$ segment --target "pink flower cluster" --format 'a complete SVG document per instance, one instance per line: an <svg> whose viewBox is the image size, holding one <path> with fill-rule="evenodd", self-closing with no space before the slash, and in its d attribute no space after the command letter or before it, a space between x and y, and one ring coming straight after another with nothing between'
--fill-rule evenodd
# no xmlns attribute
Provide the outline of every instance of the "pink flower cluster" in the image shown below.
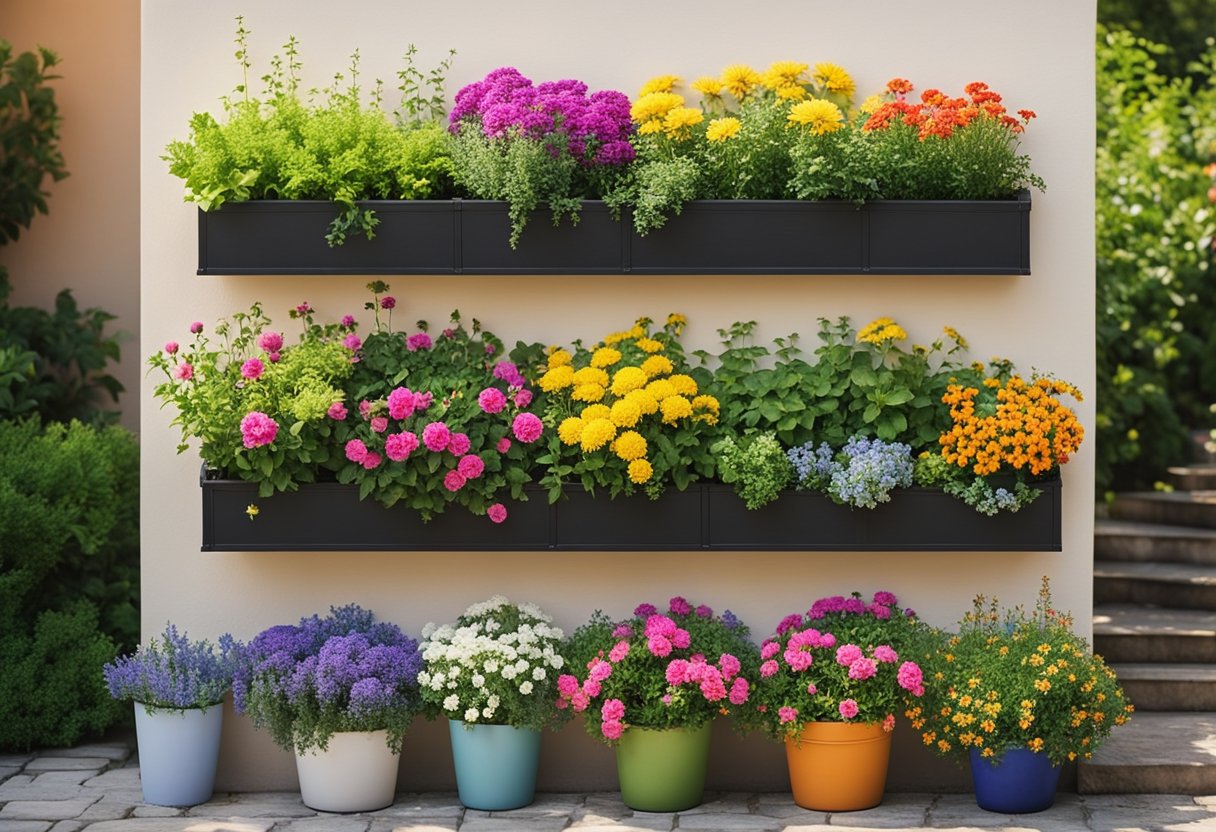
<svg viewBox="0 0 1216 832"><path fill-rule="evenodd" d="M244 448L250 449L270 444L275 440L279 426L275 420L264 413L257 411L252 411L243 417L240 424Z"/></svg>

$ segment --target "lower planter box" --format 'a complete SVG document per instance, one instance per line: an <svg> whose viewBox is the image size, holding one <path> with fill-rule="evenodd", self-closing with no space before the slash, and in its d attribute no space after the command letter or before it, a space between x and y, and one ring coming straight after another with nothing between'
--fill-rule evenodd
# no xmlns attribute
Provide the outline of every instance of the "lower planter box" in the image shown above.
<svg viewBox="0 0 1216 832"><path fill-rule="evenodd" d="M342 246L330 247L323 237L339 208L324 201L255 201L228 203L210 212L199 211L199 274L830 274L1029 274L1029 192L1022 191L1016 198L996 200L881 200L860 204L836 200L710 200L689 202L678 216L644 237L635 233L627 211L618 222L602 201L584 201L577 224L564 219L555 227L548 209L534 211L515 249L509 246L510 223L506 202L469 200L368 201L380 221L374 240L352 235Z"/></svg>
<svg viewBox="0 0 1216 832"><path fill-rule="evenodd" d="M1061 484L1058 479L1035 484L1044 493L1021 512L987 517L939 490L917 488L897 490L890 501L872 510L839 506L817 493L789 491L763 509L749 511L729 486L699 483L682 492L670 490L655 502L641 495L613 500L571 487L560 502L548 505L546 492L537 487L527 489L528 501L508 503L509 517L500 525L457 508L424 523L413 510L401 505L389 509L371 499L359 500L356 487L329 483L302 485L298 491L259 498L256 485L242 481L202 477L202 551L544 551L658 551L662 550L819 551L1061 551ZM251 519L246 509L256 504L258 513Z"/></svg>

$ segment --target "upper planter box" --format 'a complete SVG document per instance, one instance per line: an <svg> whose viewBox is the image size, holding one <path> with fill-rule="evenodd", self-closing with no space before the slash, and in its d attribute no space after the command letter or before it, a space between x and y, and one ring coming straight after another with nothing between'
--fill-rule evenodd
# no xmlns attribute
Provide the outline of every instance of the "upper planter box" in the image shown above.
<svg viewBox="0 0 1216 832"><path fill-rule="evenodd" d="M752 512L727 485L694 485L683 492L670 490L655 502L641 496L612 500L571 487L557 504L548 505L545 491L531 487L528 501L510 503L507 521L499 525L457 507L425 523L403 504L389 509L371 499L358 500L357 487L332 484L303 485L298 491L259 498L256 485L237 480L202 478L203 551L496 551L500 550L623 551L699 550L780 551L1061 551L1061 485L1058 479L1037 484L1043 495L1017 513L987 517L940 491L922 488L898 489L890 501L871 510L839 506L818 493L790 491L768 506ZM252 521L245 510L253 503L259 511Z"/></svg>
<svg viewBox="0 0 1216 832"><path fill-rule="evenodd" d="M547 211L539 211L530 219L516 250L508 246L509 222L505 202L469 201L368 201L380 220L374 240L351 236L343 246L330 248L325 241L326 228L338 209L323 201L255 201L227 204L211 212L199 211L199 274L1029 274L1029 192L1023 191L1015 199L986 201L897 200L872 202L733 200L692 202L660 229L643 237L636 234L627 215L617 222L602 202L585 202L578 223L554 226Z"/></svg>

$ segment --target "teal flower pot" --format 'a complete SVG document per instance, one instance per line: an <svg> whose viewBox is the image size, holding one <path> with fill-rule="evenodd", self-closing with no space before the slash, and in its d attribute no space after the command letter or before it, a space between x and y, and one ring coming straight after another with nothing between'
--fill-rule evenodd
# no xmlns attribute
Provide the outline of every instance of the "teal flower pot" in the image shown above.
<svg viewBox="0 0 1216 832"><path fill-rule="evenodd" d="M469 725L457 720L448 720L459 799L468 808L487 811L517 809L533 802L542 734L538 730L502 725Z"/></svg>
<svg viewBox="0 0 1216 832"><path fill-rule="evenodd" d="M986 811L1008 814L1032 813L1046 810L1053 805L1062 767L1053 764L1046 753L1036 753L1026 748L1012 748L1005 750L995 762L982 758L978 750L971 748L970 759L977 804Z"/></svg>
<svg viewBox="0 0 1216 832"><path fill-rule="evenodd" d="M708 762L712 723L707 723L699 728L658 730L630 727L622 734L616 752L618 776L623 803L635 810L657 812L675 812L691 808L702 802Z"/></svg>
<svg viewBox="0 0 1216 832"><path fill-rule="evenodd" d="M223 709L218 703L205 709L197 708L180 709L158 708L149 712L141 702L134 705L142 791L145 803L168 806L192 806L206 802L212 796L220 745Z"/></svg>

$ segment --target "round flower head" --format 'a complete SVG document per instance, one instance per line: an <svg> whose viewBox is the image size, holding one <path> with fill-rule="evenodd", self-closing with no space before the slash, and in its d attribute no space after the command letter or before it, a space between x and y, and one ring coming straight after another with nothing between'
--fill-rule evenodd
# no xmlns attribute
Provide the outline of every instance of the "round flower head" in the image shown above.
<svg viewBox="0 0 1216 832"><path fill-rule="evenodd" d="M266 331L261 334L257 340L259 348L268 353L280 351L283 347L284 341L282 334L274 331Z"/></svg>
<svg viewBox="0 0 1216 832"><path fill-rule="evenodd" d="M543 432L543 422L534 414L526 412L516 415L512 425L512 431L516 439L526 444L532 443L538 440Z"/></svg>
<svg viewBox="0 0 1216 832"><path fill-rule="evenodd" d="M252 411L242 418L240 425L244 447L250 449L271 444L277 436L278 424L272 418L258 411Z"/></svg>

